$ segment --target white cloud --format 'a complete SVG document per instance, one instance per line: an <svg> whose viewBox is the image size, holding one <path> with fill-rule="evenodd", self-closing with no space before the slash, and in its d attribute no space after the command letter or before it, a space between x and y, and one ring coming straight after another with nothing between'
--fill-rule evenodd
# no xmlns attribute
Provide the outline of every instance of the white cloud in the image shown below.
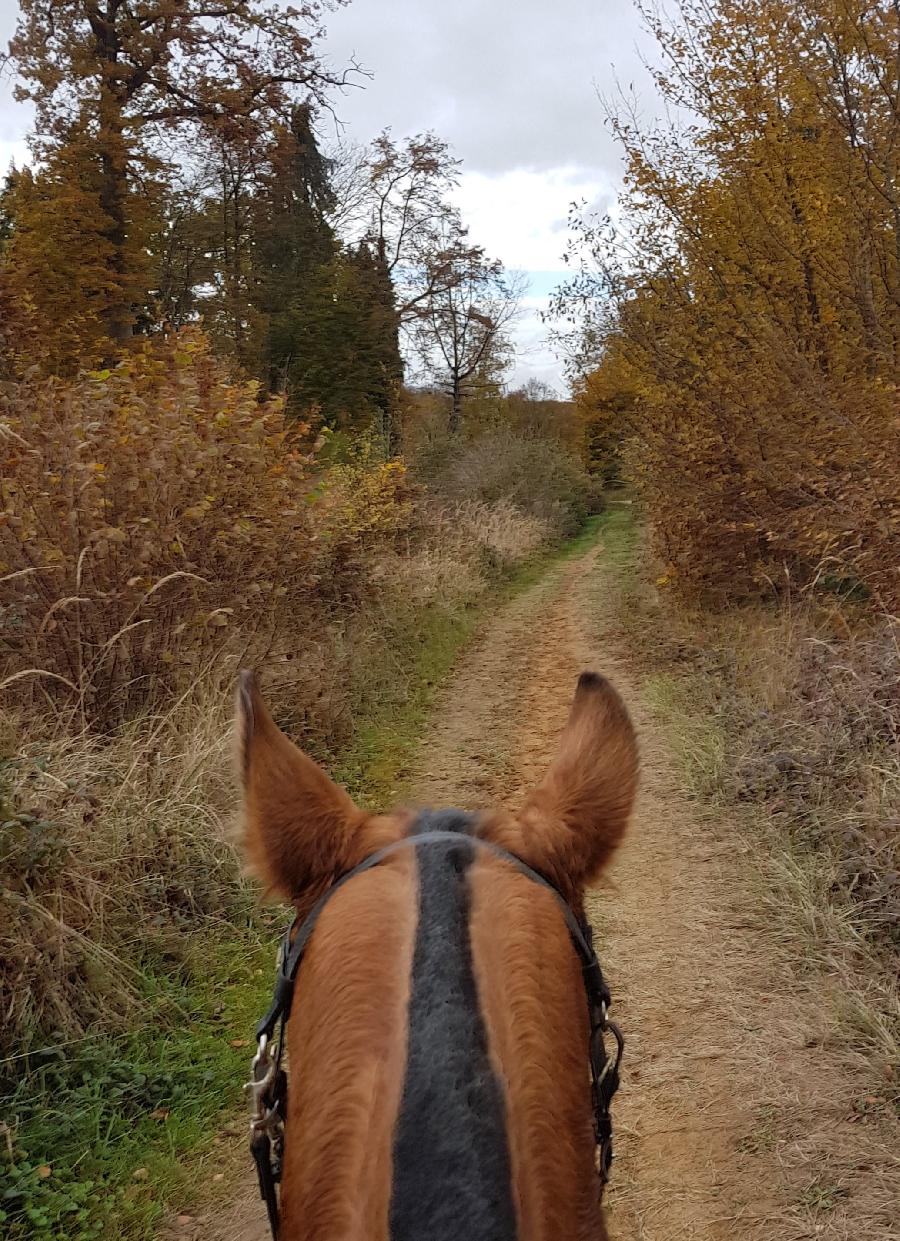
<svg viewBox="0 0 900 1241"><path fill-rule="evenodd" d="M575 166L566 166L539 171L519 168L491 174L465 170L454 197L469 228L472 240L485 248L489 255L501 257L508 268L532 271L556 271L562 267L569 207L573 201L611 199L616 191L613 179L594 170Z"/></svg>
<svg viewBox="0 0 900 1241"><path fill-rule="evenodd" d="M492 173L517 168L559 168L573 164L614 170L619 162L614 143L604 129L595 90L611 93L617 80L647 91L649 83L638 48L648 44L630 0L480 0L355 0L329 17L328 48L334 64L344 64L352 53L375 76L364 92L351 91L337 109L363 141L387 125L403 134L433 128L452 143L468 169Z"/></svg>
<svg viewBox="0 0 900 1241"><path fill-rule="evenodd" d="M489 256L501 258L508 269L524 271L529 281L529 295L522 300L522 311L511 332L516 348L516 362L508 381L515 387L537 377L563 392L565 385L560 364L549 343L548 327L540 315L548 309L550 292L566 277L563 256L566 244L569 204L584 201L604 207L612 202L617 188L613 177L597 170L571 165L540 170L520 168L494 173L464 172L454 198L469 228L471 240L484 247Z"/></svg>

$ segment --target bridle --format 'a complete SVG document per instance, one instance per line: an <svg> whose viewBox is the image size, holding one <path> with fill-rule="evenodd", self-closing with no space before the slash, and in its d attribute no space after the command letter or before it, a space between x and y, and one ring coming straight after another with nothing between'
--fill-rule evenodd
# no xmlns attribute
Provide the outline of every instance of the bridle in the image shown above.
<svg viewBox="0 0 900 1241"><path fill-rule="evenodd" d="M590 924L578 916L554 884L514 854L482 838L454 831L434 830L406 836L370 854L356 866L339 877L319 899L304 920L294 919L283 937L278 954L272 1004L256 1029L257 1051L252 1063L248 1088L252 1094L251 1151L257 1170L261 1198L265 1201L273 1239L279 1236L278 1186L282 1169L288 1078L281 1064L285 1045L285 1028L290 1014L296 978L311 936L327 903L349 881L406 848L435 843L472 844L504 860L536 884L550 891L560 907L572 942L580 958L590 1025L589 1055L597 1166L602 1188L607 1183L613 1156L613 1141L610 1105L619 1085L619 1070L624 1044L622 1033L606 1016L612 1000L594 949ZM607 1057L604 1037L608 1032L614 1038L615 1050ZM276 1027L280 1027L274 1055L269 1049Z"/></svg>

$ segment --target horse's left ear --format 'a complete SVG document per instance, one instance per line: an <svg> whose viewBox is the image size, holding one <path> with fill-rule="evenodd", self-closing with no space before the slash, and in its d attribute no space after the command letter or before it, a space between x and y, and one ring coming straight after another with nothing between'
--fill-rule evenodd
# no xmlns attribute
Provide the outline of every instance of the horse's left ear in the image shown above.
<svg viewBox="0 0 900 1241"><path fill-rule="evenodd" d="M345 792L279 730L265 705L254 674L245 671L240 675L236 705L238 765L243 786L245 819L245 848L253 870L271 887L290 900L298 900L345 869L353 848L353 839L365 817Z"/></svg>

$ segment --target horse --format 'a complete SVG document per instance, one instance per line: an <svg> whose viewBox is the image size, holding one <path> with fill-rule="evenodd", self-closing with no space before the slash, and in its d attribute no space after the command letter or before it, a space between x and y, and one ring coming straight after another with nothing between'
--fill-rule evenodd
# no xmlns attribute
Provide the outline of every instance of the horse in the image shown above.
<svg viewBox="0 0 900 1241"><path fill-rule="evenodd" d="M590 1068L591 1038L577 928L584 932L583 897L622 839L634 800L638 768L637 742L626 708L612 684L594 672L581 674L561 741L543 779L518 810L365 812L275 725L253 673L244 673L237 692L238 766L243 788L243 840L249 864L270 892L293 904L297 916L282 948L280 993L262 1030L256 1063L257 1126L280 1163L280 1209L275 1199L268 1149L260 1159L262 1189L278 1241L604 1241L607 1236L597 1164ZM280 1043L286 1043L291 1087L286 1091L282 1066L271 1058L269 1035L289 1015ZM273 1104L271 1085L283 1083Z"/></svg>

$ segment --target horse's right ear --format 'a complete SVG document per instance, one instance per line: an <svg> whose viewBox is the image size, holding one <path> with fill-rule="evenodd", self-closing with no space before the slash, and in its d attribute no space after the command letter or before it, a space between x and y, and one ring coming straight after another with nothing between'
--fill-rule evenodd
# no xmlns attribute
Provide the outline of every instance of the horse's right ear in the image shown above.
<svg viewBox="0 0 900 1241"><path fill-rule="evenodd" d="M240 673L236 703L237 760L244 793L245 849L252 867L268 886L293 901L343 871L353 851L353 839L364 817L345 791L283 734L273 720L263 700L253 672Z"/></svg>
<svg viewBox="0 0 900 1241"><path fill-rule="evenodd" d="M560 739L558 752L541 783L527 798L518 816L503 818L488 828L489 835L498 843L510 849L573 896L600 873L623 836L637 791L638 755L635 735L627 710L612 684L606 678L587 671L580 677L567 724Z"/></svg>

